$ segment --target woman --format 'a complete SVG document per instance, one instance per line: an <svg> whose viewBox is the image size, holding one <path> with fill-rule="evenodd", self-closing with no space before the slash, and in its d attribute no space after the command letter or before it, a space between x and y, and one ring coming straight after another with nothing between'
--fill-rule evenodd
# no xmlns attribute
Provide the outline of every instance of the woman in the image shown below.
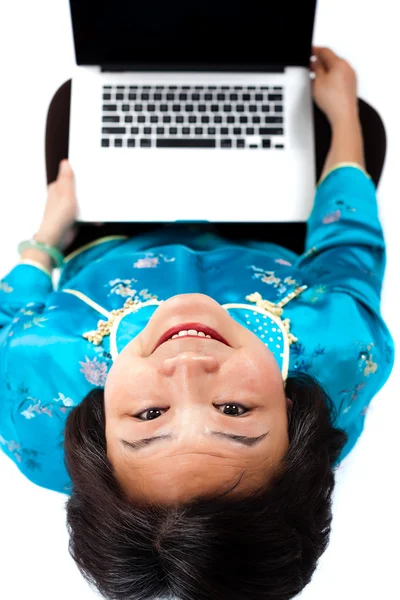
<svg viewBox="0 0 400 600"><path fill-rule="evenodd" d="M57 290L53 290L51 268L70 239L76 215L73 174L68 162L63 162L56 182L51 184L42 224L33 241L21 246L21 262L1 282L1 377L0 440L3 450L34 483L69 495L67 511L71 553L83 575L107 598L142 600L168 596L186 600L288 599L299 593L310 580L329 539L335 466L350 452L361 433L368 404L391 374L394 351L392 338L380 314L380 295L386 260L384 238L378 216L375 185L366 171L357 101L356 76L350 65L326 48L314 48L314 99L331 124L332 140L307 226L305 249L301 255L276 244L244 240L233 245L210 229L163 227L134 238L115 236L96 241L66 257Z"/></svg>

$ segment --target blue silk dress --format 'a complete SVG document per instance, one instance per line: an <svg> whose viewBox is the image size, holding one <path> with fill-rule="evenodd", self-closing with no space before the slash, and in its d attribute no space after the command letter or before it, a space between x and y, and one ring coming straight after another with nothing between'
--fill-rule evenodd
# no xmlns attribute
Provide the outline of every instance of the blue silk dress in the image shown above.
<svg viewBox="0 0 400 600"><path fill-rule="evenodd" d="M362 432L367 409L373 397L389 378L394 362L394 343L380 312L380 298L386 260L384 237L379 219L375 187L370 177L354 164L340 164L317 187L314 206L308 221L305 250L302 256L275 244L245 240L235 243L225 240L211 231L205 232L192 225L185 232L168 225L133 238L118 236L98 240L68 256L56 287L50 275L40 264L30 261L20 262L0 283L0 447L26 477L36 484L69 495L72 485L64 466L63 433L68 412L93 388L104 386L107 374L117 353L144 328L160 302L180 293L204 293L225 306L239 307L231 315L273 348L285 379L288 371L306 372L317 378L329 393L338 411L337 426L344 429L349 437L338 462L350 452ZM93 342L99 319L107 321L112 311L123 307L128 299L141 308L116 318L110 334L103 337L97 346Z"/></svg>

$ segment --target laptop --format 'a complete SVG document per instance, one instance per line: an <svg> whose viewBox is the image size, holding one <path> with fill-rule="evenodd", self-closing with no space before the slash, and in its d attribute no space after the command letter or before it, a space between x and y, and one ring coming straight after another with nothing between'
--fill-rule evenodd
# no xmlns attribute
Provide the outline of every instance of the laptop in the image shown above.
<svg viewBox="0 0 400 600"><path fill-rule="evenodd" d="M297 2L282 1L216 0L202 2L113 0L102 1L70 0L73 35L77 63L72 77L69 158L75 172L80 221L191 222L281 222L306 221L311 211L315 187L315 165L311 79L309 68L316 4L316 0Z"/></svg>

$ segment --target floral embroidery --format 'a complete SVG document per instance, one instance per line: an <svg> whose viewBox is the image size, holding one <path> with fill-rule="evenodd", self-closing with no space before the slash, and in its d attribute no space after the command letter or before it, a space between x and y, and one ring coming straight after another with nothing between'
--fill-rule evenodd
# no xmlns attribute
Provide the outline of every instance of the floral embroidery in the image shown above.
<svg viewBox="0 0 400 600"><path fill-rule="evenodd" d="M108 285L111 286L110 292L109 292L108 296L114 293L114 294L119 295L123 297L128 297L126 296L132 297L136 294L137 290L130 288L132 282L137 282L135 278L123 280L118 278L110 281L105 287Z"/></svg>
<svg viewBox="0 0 400 600"><path fill-rule="evenodd" d="M84 374L87 381L92 384L98 386L104 386L106 381L107 371L107 364L98 360L96 356L91 360L85 355L86 362L80 361L79 360L79 364L83 367L79 371Z"/></svg>
<svg viewBox="0 0 400 600"><path fill-rule="evenodd" d="M65 396L65 395L60 392L59 392L57 398L54 398L54 401L57 402L62 402L65 407L75 406L73 405L75 405L74 401L70 398Z"/></svg>
<svg viewBox="0 0 400 600"><path fill-rule="evenodd" d="M2 291L6 293L10 293L14 291L14 289L10 286L8 285L6 281L1 281L0 284L0 291Z"/></svg>
<svg viewBox="0 0 400 600"><path fill-rule="evenodd" d="M31 328L32 326L36 326L42 328L45 326L41 324L49 320L46 317L42 316L36 316L30 321L29 321L23 325L23 329L25 330Z"/></svg>
<svg viewBox="0 0 400 600"><path fill-rule="evenodd" d="M24 463L28 469L33 471L37 470L41 470L41 465L36 459L40 453L33 449L29 449L21 448L21 445L14 440L5 440L0 434L0 444L7 447L8 451L14 456L18 463Z"/></svg>
<svg viewBox="0 0 400 600"><path fill-rule="evenodd" d="M27 419L31 419L35 417L35 413L38 414L46 414L51 417L53 416L51 408L48 408L48 405L43 405L41 400L31 397L27 397L27 400L30 400L34 402L34 404L32 404L26 409L20 413L23 416Z"/></svg>
<svg viewBox="0 0 400 600"><path fill-rule="evenodd" d="M157 267L160 263L160 259L163 259L164 262L174 262L176 258L168 258L162 254L157 255L159 256L154 256L154 253L146 253L146 257L138 259L133 265L134 268L153 268Z"/></svg>
<svg viewBox="0 0 400 600"><path fill-rule="evenodd" d="M311 353L307 353L306 348L304 344L300 342L295 342L297 343L292 344L290 349L291 353L291 358L295 359L292 369L302 372L307 372L313 367L314 359L318 358L325 355L326 349L325 347L318 344Z"/></svg>
<svg viewBox="0 0 400 600"><path fill-rule="evenodd" d="M353 403L357 398L360 391L365 387L366 383L364 380L363 382L359 383L348 389L341 390L339 394L342 394L342 402L340 406L340 410L345 414L351 409ZM343 410L343 404L347 399L347 405Z"/></svg>
<svg viewBox="0 0 400 600"><path fill-rule="evenodd" d="M372 373L374 373L377 371L378 367L377 363L374 363L372 359L372 354L370 351L372 347L374 344L372 343L367 346L367 350L369 354L365 353L362 353L360 357L366 364L363 371L364 375L364 376L368 376Z"/></svg>
<svg viewBox="0 0 400 600"><path fill-rule="evenodd" d="M318 301L321 297L323 295L328 292L328 287L325 285L321 285L315 288L310 288L310 293L308 297L306 295L306 298L309 302L314 303Z"/></svg>
<svg viewBox="0 0 400 600"><path fill-rule="evenodd" d="M275 262L283 265L292 266L292 263L289 262L283 259L279 258L280 259L275 259Z"/></svg>
<svg viewBox="0 0 400 600"><path fill-rule="evenodd" d="M293 278L288 276L283 280L275 275L275 271L267 271L261 268L252 265L246 268L252 269L255 272L253 276L254 279L260 279L264 283L268 285L272 285L277 291L277 295L283 295L287 290L289 286L297 286L301 285Z"/></svg>
<svg viewBox="0 0 400 600"><path fill-rule="evenodd" d="M335 212L330 213L323 218L322 221L323 224L330 224L339 221L341 217L341 213L340 210L333 211Z"/></svg>

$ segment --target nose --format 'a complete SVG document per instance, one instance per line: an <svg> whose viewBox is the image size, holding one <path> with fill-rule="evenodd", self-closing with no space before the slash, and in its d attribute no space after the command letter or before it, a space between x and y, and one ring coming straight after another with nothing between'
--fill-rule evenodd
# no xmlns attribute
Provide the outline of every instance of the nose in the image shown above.
<svg viewBox="0 0 400 600"><path fill-rule="evenodd" d="M209 373L219 370L219 365L218 361L213 355L205 355L190 351L185 351L174 357L170 357L165 359L162 364L162 370L164 374L169 376L180 373L184 373L188 376L200 375L204 373Z"/></svg>

